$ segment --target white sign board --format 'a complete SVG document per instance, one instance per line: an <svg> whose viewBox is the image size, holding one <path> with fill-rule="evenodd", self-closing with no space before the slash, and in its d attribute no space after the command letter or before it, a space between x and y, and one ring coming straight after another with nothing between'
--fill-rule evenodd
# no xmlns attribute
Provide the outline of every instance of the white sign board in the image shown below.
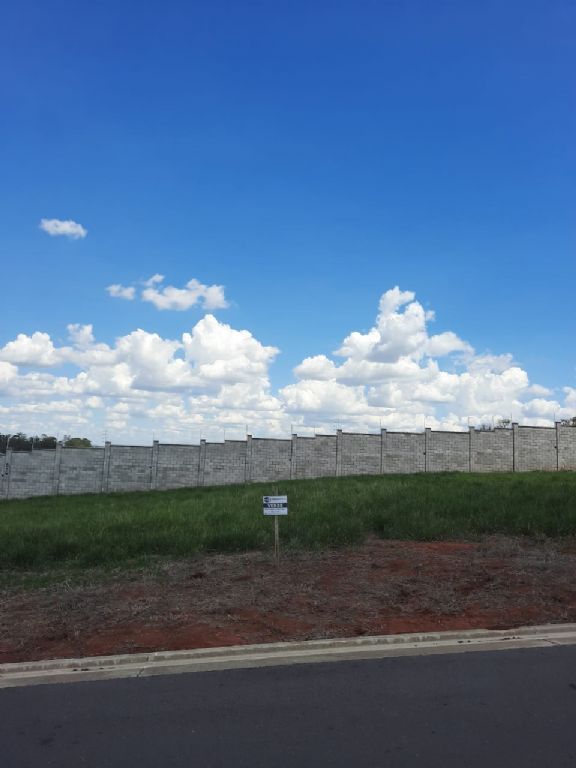
<svg viewBox="0 0 576 768"><path fill-rule="evenodd" d="M288 515L288 506L287 495L282 496L263 496L263 511L264 515Z"/></svg>

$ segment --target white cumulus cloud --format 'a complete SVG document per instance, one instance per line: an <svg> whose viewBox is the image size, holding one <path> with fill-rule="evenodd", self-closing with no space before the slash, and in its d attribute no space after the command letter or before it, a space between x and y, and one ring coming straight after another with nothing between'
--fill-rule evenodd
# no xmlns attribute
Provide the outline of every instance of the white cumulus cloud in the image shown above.
<svg viewBox="0 0 576 768"><path fill-rule="evenodd" d="M269 367L278 352L277 348L263 345L249 331L235 329L208 314L179 338L171 339L139 329L117 338L112 345L96 341L92 325L69 324L70 345L58 346L47 333L20 334L0 349L0 390L4 407L0 411L5 429L44 432L70 431L74 422L82 433L93 437L96 423L117 440L139 440L140 429L148 442L153 431L175 440L198 438L200 433L218 438L225 423L228 436L242 437L248 423L259 432L280 432L289 427L280 423L284 417L280 401L270 392ZM88 435L86 424L91 425L92 432Z"/></svg>
<svg viewBox="0 0 576 768"><path fill-rule="evenodd" d="M45 367L50 367L62 363L62 357L55 348L49 334L41 332L36 332L29 336L25 334L20 334L13 340L0 349L0 360L13 363L19 365Z"/></svg>
<svg viewBox="0 0 576 768"><path fill-rule="evenodd" d="M72 220L47 219L43 218L40 223L40 228L51 236L64 236L70 239L81 239L86 237L88 232L82 225Z"/></svg>
<svg viewBox="0 0 576 768"><path fill-rule="evenodd" d="M489 423L494 419L512 417L520 422L536 418L564 417L570 407L572 392L566 389L565 406L544 396L553 394L550 390L530 382L527 372L515 363L511 355L476 354L472 346L451 330L431 336L428 325L435 320L435 313L424 309L412 292L395 287L382 294L375 324L367 333L351 331L333 355L344 360L338 363L325 354L318 354L305 358L294 370L298 382L281 388L280 395L293 420L313 413L318 425L334 423L347 424L352 428L374 428L380 425L393 429L414 429L414 425L464 429L471 423Z"/></svg>
<svg viewBox="0 0 576 768"><path fill-rule="evenodd" d="M106 289L110 296L127 300L134 300L135 296L135 287L131 286L123 286L120 284L112 284L106 287Z"/></svg>
<svg viewBox="0 0 576 768"><path fill-rule="evenodd" d="M142 300L151 303L159 310L175 310L184 311L198 304L202 305L204 309L210 310L226 308L228 304L225 298L223 285L205 285L195 279L189 280L182 289L170 285L162 286L163 276L155 274L148 282L142 293Z"/></svg>
<svg viewBox="0 0 576 768"><path fill-rule="evenodd" d="M158 310L168 310L185 311L194 306L200 306L206 310L226 309L229 305L226 299L223 285L206 285L193 278L186 283L183 288L178 288L171 285L163 285L164 275L156 273L142 283L143 287L140 293L141 300L153 304ZM118 283L107 286L106 290L112 297L130 300L136 299L136 286L124 286Z"/></svg>
<svg viewBox="0 0 576 768"><path fill-rule="evenodd" d="M289 436L291 428L297 431L378 430L381 426L392 430L467 429L468 424L491 424L502 418L528 423L546 424L576 415L576 386L554 391L536 384L511 354L476 353L471 345L451 330L430 333L436 314L423 308L413 293L395 288L382 294L373 327L366 332L350 330L335 353L311 349L294 371L296 377L274 392L270 384L270 370L280 350L262 343L249 330L233 328L210 313L172 339L138 328L109 342L99 341L92 324L68 324L68 343L58 344L47 332L21 333L0 347L0 420L4 431L77 433L102 442L102 434L116 442L150 442L153 433L163 441L196 442L201 436L213 441L228 437L242 438L248 430L258 435ZM162 275L154 275L143 288L165 292Z"/></svg>

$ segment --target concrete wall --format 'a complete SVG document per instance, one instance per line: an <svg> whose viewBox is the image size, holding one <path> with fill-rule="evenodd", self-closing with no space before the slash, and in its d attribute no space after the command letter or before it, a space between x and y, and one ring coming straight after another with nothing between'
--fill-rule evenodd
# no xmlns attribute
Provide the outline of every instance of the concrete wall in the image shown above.
<svg viewBox="0 0 576 768"><path fill-rule="evenodd" d="M576 427L563 427L558 424L557 429L558 457L558 466L559 470L576 470Z"/></svg>
<svg viewBox="0 0 576 768"><path fill-rule="evenodd" d="M200 446L196 445L163 445L158 445L155 479L155 487L162 490L186 487L192 487L201 484L199 472Z"/></svg>
<svg viewBox="0 0 576 768"><path fill-rule="evenodd" d="M222 443L205 443L205 458L202 485L219 485L241 483L246 482L246 441L226 441Z"/></svg>
<svg viewBox="0 0 576 768"><path fill-rule="evenodd" d="M137 446L110 446L110 458L105 489L110 492L122 491L150 490L152 486L152 448Z"/></svg>
<svg viewBox="0 0 576 768"><path fill-rule="evenodd" d="M419 433L397 433L382 431L383 450L382 469L383 473L411 473L424 472L426 468L425 461L425 434Z"/></svg>
<svg viewBox="0 0 576 768"><path fill-rule="evenodd" d="M469 471L470 458L469 449L470 437L468 433L458 432L447 432L441 431L433 432L427 428L425 435L426 465L426 471L433 472L441 472L450 471L465 472Z"/></svg>
<svg viewBox="0 0 576 768"><path fill-rule="evenodd" d="M515 471L522 471L545 470L550 471L557 470L557 441L556 429L541 427L518 427L514 424L513 429L514 443Z"/></svg>
<svg viewBox="0 0 576 768"><path fill-rule="evenodd" d="M58 492L57 479L57 468L58 450L42 450L30 452L13 452L8 450L4 463L4 496L10 498L19 498L43 495L51 495Z"/></svg>
<svg viewBox="0 0 576 768"><path fill-rule="evenodd" d="M291 475L292 453L292 440L250 438L250 435L247 440L247 447L251 452L248 458L247 481L255 482L276 481L289 479Z"/></svg>
<svg viewBox="0 0 576 768"><path fill-rule="evenodd" d="M514 471L514 459L513 455L514 437L513 430L498 428L493 431L470 431L470 472L497 472L502 471L507 472Z"/></svg>
<svg viewBox="0 0 576 768"><path fill-rule="evenodd" d="M299 479L332 476L336 475L337 436L318 435L314 437L302 437L294 435L293 439L292 460L292 479Z"/></svg>
<svg viewBox="0 0 576 768"><path fill-rule="evenodd" d="M358 434L337 432L338 456L338 475L380 474L382 470L382 438L380 434Z"/></svg>
<svg viewBox="0 0 576 768"><path fill-rule="evenodd" d="M58 484L55 492L63 494L94 493L99 493L102 489L105 449L92 449L88 450L77 448L63 449L59 446L55 451L60 456L56 458L55 467L59 464L59 471L55 472L54 482Z"/></svg>
<svg viewBox="0 0 576 768"><path fill-rule="evenodd" d="M514 425L509 429L498 429L491 431L447 432L427 430L423 433L396 433L383 430L377 434L342 433L304 437L293 435L291 439L258 439L248 436L246 441L202 442L198 445L162 445L155 441L151 447L107 445L103 448L40 450L0 454L0 499L49 495L161 489L254 482L274 482L289 479L371 474L459 471L486 472L548 470L576 470L576 428L558 426L549 428Z"/></svg>

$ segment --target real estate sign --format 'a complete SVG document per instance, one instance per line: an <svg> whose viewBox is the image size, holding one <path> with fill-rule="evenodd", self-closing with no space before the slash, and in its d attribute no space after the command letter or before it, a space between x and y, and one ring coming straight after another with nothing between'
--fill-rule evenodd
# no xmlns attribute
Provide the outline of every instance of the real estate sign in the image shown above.
<svg viewBox="0 0 576 768"><path fill-rule="evenodd" d="M263 514L269 516L288 515L288 506L287 495L282 496L263 496Z"/></svg>

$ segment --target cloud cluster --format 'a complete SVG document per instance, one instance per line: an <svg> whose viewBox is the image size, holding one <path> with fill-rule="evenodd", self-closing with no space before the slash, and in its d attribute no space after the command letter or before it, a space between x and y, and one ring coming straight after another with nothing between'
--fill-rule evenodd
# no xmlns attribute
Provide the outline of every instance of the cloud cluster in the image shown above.
<svg viewBox="0 0 576 768"><path fill-rule="evenodd" d="M110 296L115 298L119 298L132 301L135 297L136 293L136 290L134 286L130 286L126 287L119 284L112 284L106 288L106 290Z"/></svg>
<svg viewBox="0 0 576 768"><path fill-rule="evenodd" d="M493 423L497 419L508 418L535 423L550 423L552 419L569 415L570 405L544 396L552 394L545 388L530 384L528 374L508 355L476 354L472 346L450 331L431 335L427 326L436 318L433 312L426 312L413 293L396 287L382 294L375 324L367 333L351 332L333 354L343 362L336 362L323 353L306 358L294 369L298 381L283 388L280 393L287 408L296 413L306 413L311 418L338 422L357 428L382 426L392 429L421 428L425 425L438 428L462 429L471 424Z"/></svg>
<svg viewBox="0 0 576 768"><path fill-rule="evenodd" d="M120 439L149 440L153 431L173 439L198 439L199 431L209 435L212 427L221 435L221 423L243 432L247 423L257 424L267 431L281 428L272 422L281 412L281 404L270 393L268 370L278 351L275 347L262 345L249 331L234 329L208 313L179 339L170 339L139 329L117 339L113 345L96 342L91 325L68 325L69 345L56 346L48 333L20 334L0 349L0 397L10 405L0 406L0 431L61 432L72 429L97 436L104 430ZM63 371L47 372L47 368L59 369L65 366L78 368L76 375L66 375Z"/></svg>
<svg viewBox="0 0 576 768"><path fill-rule="evenodd" d="M159 310L171 310L184 311L198 305L207 310L225 309L229 306L224 293L224 287L220 285L205 285L195 279L189 280L182 289L169 285L163 285L164 275L156 274L144 282L140 296L143 301L151 303ZM133 300L136 295L136 288L132 286L124 286L120 284L113 284L105 288L110 296L127 300Z"/></svg>
<svg viewBox="0 0 576 768"><path fill-rule="evenodd" d="M0 415L0 431L77 432L101 441L103 432L116 441L150 442L152 433L166 441L196 441L200 438L242 437L247 429L255 434L287 436L291 430L377 429L420 430L424 427L461 429L503 418L541 425L576 414L576 388L566 387L558 395L530 381L527 372L509 355L478 354L469 343L450 330L436 334L429 332L435 314L424 309L411 292L393 288L382 295L374 325L367 333L351 331L332 355L317 353L306 358L294 368L295 380L274 393L270 387L269 370L280 350L263 344L247 330L236 330L209 313L175 340L140 329L115 339L114 345L96 341L92 325L68 325L69 343L58 347L48 333L19 334L0 349ZM161 287L163 278L158 275L149 280L142 291L150 290L167 302L185 300ZM172 289L200 294L198 281L190 281L185 289Z"/></svg>
<svg viewBox="0 0 576 768"><path fill-rule="evenodd" d="M86 229L80 224L72 220L47 219L43 218L40 222L40 228L51 236L64 236L70 239L82 239L86 237L88 233Z"/></svg>

